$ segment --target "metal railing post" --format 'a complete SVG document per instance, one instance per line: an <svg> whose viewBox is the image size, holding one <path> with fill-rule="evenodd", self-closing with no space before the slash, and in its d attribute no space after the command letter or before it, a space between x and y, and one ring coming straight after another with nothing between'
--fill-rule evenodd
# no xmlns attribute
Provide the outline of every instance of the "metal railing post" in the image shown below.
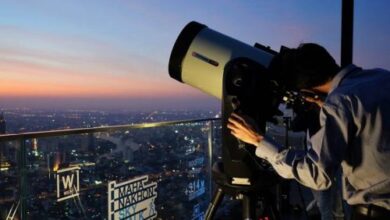
<svg viewBox="0 0 390 220"><path fill-rule="evenodd" d="M345 67L353 62L353 32L354 10L354 0L342 0L342 9L341 30L341 67Z"/></svg>
<svg viewBox="0 0 390 220"><path fill-rule="evenodd" d="M27 219L27 211L26 207L27 201L26 203L27 195L27 160L26 139L22 138L18 140L18 161L19 181L19 200L20 202L19 207L19 211L20 219L23 220Z"/></svg>
<svg viewBox="0 0 390 220"><path fill-rule="evenodd" d="M209 195L211 200L213 194L212 189L213 182L212 178L212 174L213 156L213 131L214 123L213 121L209 121L208 138L208 150L209 172Z"/></svg>

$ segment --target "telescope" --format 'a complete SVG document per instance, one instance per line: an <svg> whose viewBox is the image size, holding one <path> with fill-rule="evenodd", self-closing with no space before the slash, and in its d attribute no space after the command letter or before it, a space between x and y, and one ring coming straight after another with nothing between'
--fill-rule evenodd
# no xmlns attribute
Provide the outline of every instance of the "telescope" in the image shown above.
<svg viewBox="0 0 390 220"><path fill-rule="evenodd" d="M276 182L280 180L277 175L265 161L255 156L254 147L249 147L232 136L226 126L231 112L238 112L249 116L254 119L260 131L265 133L266 122L272 120L273 116L279 112L278 107L282 99L281 93L277 82L273 80L268 68L271 61L278 53L265 46L256 43L253 47L209 28L205 25L193 21L186 25L179 35L173 47L169 61L169 73L172 78L180 82L187 84L221 100L222 122L222 161L215 163L212 170L213 179L218 188L206 213L206 219L212 219L217 208L225 193L235 196L239 195L242 199L243 205L243 219L252 219L254 212L253 204L255 199L253 195L269 187L274 186Z"/></svg>
<svg viewBox="0 0 390 220"><path fill-rule="evenodd" d="M192 21L182 31L176 41L171 54L169 62L169 73L171 77L179 81L199 89L204 92L217 98L222 99L223 74L226 66L229 62L237 58L247 58L265 67L267 67L272 59L276 52L259 44L257 44L253 47L213 30L202 24Z"/></svg>

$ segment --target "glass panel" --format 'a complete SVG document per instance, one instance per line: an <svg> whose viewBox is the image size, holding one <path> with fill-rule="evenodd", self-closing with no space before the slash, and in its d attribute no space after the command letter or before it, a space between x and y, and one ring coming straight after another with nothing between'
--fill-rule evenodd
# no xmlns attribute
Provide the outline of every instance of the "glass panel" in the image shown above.
<svg viewBox="0 0 390 220"><path fill-rule="evenodd" d="M0 204L0 219L13 219L13 216L16 217L18 216L19 198L19 180L18 155L18 148L20 141L0 141Z"/></svg>
<svg viewBox="0 0 390 220"><path fill-rule="evenodd" d="M154 216L158 219L203 219L206 210L210 199L210 185L209 136L210 122L180 124L169 126L126 130L42 138L33 138L25 141L27 161L27 194L26 205L27 219L78 219L82 218L95 219L124 219L133 216L138 219ZM8 210L12 203L2 203L2 210ZM17 185L16 181L8 182L8 186ZM1 195L2 202L6 197ZM2 177L6 175L1 172Z"/></svg>

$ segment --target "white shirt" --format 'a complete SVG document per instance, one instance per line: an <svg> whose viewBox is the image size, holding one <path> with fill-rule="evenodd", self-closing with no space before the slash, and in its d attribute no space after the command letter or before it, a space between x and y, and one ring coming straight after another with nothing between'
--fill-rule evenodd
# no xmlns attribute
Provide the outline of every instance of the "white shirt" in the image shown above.
<svg viewBox="0 0 390 220"><path fill-rule="evenodd" d="M373 204L390 209L390 72L381 69L363 70L351 64L338 73L332 81L332 88L320 112L321 129L311 137L312 148L308 152L298 151L290 149L283 149L277 144L266 138L257 145L256 155L267 160L271 163L278 174L285 178L293 178L302 184L318 190L329 188L332 183L332 178L337 168L341 164L343 175L343 196L349 204Z"/></svg>

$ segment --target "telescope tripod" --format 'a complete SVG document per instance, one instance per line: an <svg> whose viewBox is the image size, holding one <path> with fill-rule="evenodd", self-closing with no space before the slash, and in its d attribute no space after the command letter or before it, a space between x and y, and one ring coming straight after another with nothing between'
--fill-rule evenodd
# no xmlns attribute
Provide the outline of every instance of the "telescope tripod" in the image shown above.
<svg viewBox="0 0 390 220"><path fill-rule="evenodd" d="M213 220L216 213L223 199L226 194L233 197L237 200L241 200L242 206L242 220L254 220L256 217L256 210L258 199L261 195L261 189L258 188L260 184L246 185L234 185L230 183L229 179L223 171L223 166L222 162L218 162L213 165L212 172L214 181L217 186L216 192L211 200L205 215L205 220ZM279 219L275 212L277 208L272 204L271 199L264 195L262 202L262 207L263 211L262 216L266 216L263 218L269 220Z"/></svg>

